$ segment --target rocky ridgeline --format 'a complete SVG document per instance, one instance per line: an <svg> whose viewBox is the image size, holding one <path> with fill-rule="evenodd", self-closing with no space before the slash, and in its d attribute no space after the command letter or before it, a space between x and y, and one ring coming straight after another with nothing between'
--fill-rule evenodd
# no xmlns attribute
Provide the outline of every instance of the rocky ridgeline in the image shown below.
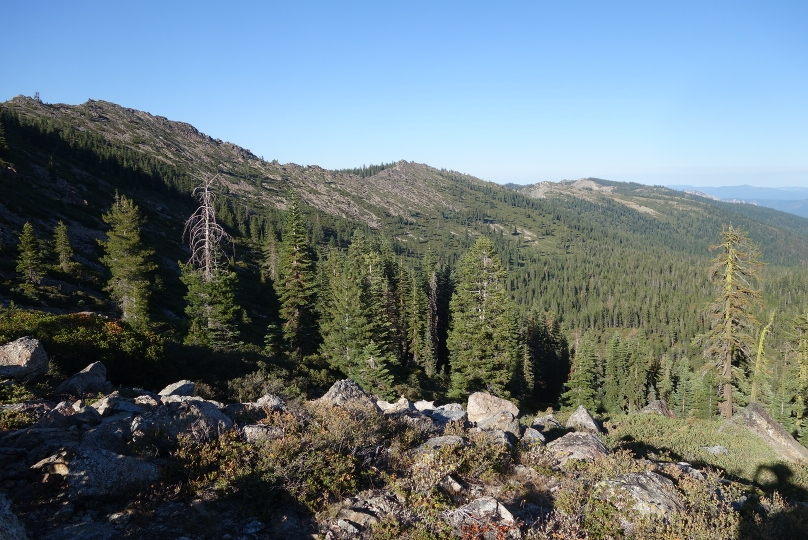
<svg viewBox="0 0 808 540"><path fill-rule="evenodd" d="M288 412L287 404L279 396L265 395L255 402L224 404L194 396L194 382L182 380L155 393L140 389L112 389L102 364L96 361L63 382L56 392L70 398L60 402L37 400L1 406L3 410L27 415L35 421L27 428L0 432L0 539L38 538L49 540L133 538L188 538L185 525L189 520L212 519L209 509L217 500L210 492L190 501L152 492L156 484L170 485L172 461L153 449L185 438L201 443L235 431L244 443L257 444L285 437L282 427L261 422L271 414ZM600 437L601 427L582 406L562 425L550 414L520 421L518 408L512 403L481 391L471 395L466 404L453 403L436 406L432 402L401 399L394 403L373 400L352 380L341 380L310 406L336 407L385 418L395 424L412 427L423 435L424 442L411 450L414 489L438 488L457 504L454 510L444 512L439 518L459 538L474 530L477 538L520 538L525 527L537 524L550 509L496 498L497 491L483 484L473 485L437 466L443 448L468 448L472 439L481 437L504 448L542 449L549 465L562 473L570 460L597 462L610 454ZM384 521L407 521L413 513L400 493L382 489L362 491L332 506L330 511L316 517L284 515L277 523L264 523L234 510L218 512L215 521L222 538L237 539L317 537L331 539L368 538L373 527ZM617 475L605 481L599 489L622 511L632 510L643 515L670 516L685 508L670 478L672 469L703 480L702 473L686 464L657 464L653 470ZM0 373L7 378L27 380L47 367L47 356L35 339L24 338L0 348ZM781 449L786 459L806 460L808 451L790 441L762 409L751 407L737 419ZM560 489L557 481L540 478L535 469L517 464L508 471L511 484L535 485L542 482L549 491ZM670 413L662 402L645 411L654 414ZM10 500L27 510L15 516Z"/></svg>

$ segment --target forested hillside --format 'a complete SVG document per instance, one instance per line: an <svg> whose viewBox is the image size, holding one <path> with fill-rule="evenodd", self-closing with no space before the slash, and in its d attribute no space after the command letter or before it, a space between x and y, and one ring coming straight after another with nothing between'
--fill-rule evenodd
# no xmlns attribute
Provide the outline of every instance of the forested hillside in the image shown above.
<svg viewBox="0 0 808 540"><path fill-rule="evenodd" d="M769 209L724 203L661 188L591 179L510 189L468 175L404 161L340 171L267 161L240 147L204 135L190 125L96 100L77 106L47 104L20 96L0 106L4 140L0 181L0 298L5 306L45 309L57 314L90 311L121 318L136 332L149 332L164 342L216 351L242 347L249 361L302 369L301 377L322 388L342 372L380 395L443 398L486 388L535 408L580 399L571 385L591 387L590 406L632 411L657 395L676 402L679 414L717 415L717 379L703 368L702 345L693 339L710 328L705 308L717 295L707 273L724 225L743 229L762 250L762 301L751 314L763 323L751 329L753 341L773 312L773 323L761 349L768 360L762 400L788 428L800 431L808 382L799 380L806 358L794 319L808 310L808 220ZM203 204L191 191L210 181L210 214L224 226L221 244L210 248L218 273L192 264L185 221ZM137 224L142 263L130 294L111 285L122 274L111 264L115 223ZM634 377L607 396L604 385L615 366L634 366ZM747 399L753 354L738 362L740 403ZM36 277L19 260L26 248L43 256ZM59 252L54 235L60 221L66 229L70 247ZM126 311L123 300L140 293L145 311ZM569 380L571 358L592 364ZM468 319L468 313L485 313L488 318ZM25 243L21 241L25 223L30 223Z"/></svg>

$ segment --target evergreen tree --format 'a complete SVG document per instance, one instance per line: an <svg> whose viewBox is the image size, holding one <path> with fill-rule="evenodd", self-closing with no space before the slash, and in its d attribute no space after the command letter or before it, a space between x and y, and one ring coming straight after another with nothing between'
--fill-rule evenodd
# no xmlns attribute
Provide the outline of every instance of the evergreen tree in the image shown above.
<svg viewBox="0 0 808 540"><path fill-rule="evenodd" d="M627 405L625 390L625 379L628 368L628 351L618 334L615 334L609 342L606 353L604 383L603 387L604 391L604 408L609 412L613 414L625 412Z"/></svg>
<svg viewBox="0 0 808 540"><path fill-rule="evenodd" d="M790 386L793 390L793 408L795 415L794 428L801 437L806 429L805 420L808 404L808 311L794 318L791 325L792 329L789 338L789 348L794 361L790 374L793 382Z"/></svg>
<svg viewBox="0 0 808 540"><path fill-rule="evenodd" d="M693 407L694 393L693 395L694 374L690 367L687 357L678 359L674 364L673 369L675 384L675 388L671 399L672 408L679 416L684 417L689 416Z"/></svg>
<svg viewBox="0 0 808 540"><path fill-rule="evenodd" d="M675 387L674 376L675 365L669 354L664 354L660 363L659 378L656 385L657 395L658 398L664 401L672 407L675 407L672 402L673 395Z"/></svg>
<svg viewBox="0 0 808 540"><path fill-rule="evenodd" d="M316 350L318 339L316 328L314 301L314 285L315 277L310 249L302 215L297 199L293 197L287 213L287 222L282 244L282 265L280 278L276 283L281 304L280 314L283 321L282 332L289 351L300 358Z"/></svg>
<svg viewBox="0 0 808 540"><path fill-rule="evenodd" d="M148 274L158 267L148 259L155 251L143 247L140 234L142 224L146 222L133 201L116 193L116 200L109 212L102 215L103 221L111 226L107 234L107 240L98 242L103 246L105 254L100 260L109 269L111 276L105 289L109 292L111 297L118 305L123 320L135 326L144 327L148 322L148 303L151 292L151 284Z"/></svg>
<svg viewBox="0 0 808 540"><path fill-rule="evenodd" d="M236 274L219 266L208 279L200 269L189 263L181 265L181 274L180 279L187 288L185 312L189 319L189 330L186 342L195 345L205 345L217 348L222 348L236 341L238 337L237 323L242 311L235 301L235 293L237 282Z"/></svg>
<svg viewBox="0 0 808 540"><path fill-rule="evenodd" d="M44 275L43 256L41 243L36 237L32 226L30 222L26 222L19 237L19 243L18 247L19 255L17 259L16 271L22 275L24 280L31 283L38 284Z"/></svg>
<svg viewBox="0 0 808 540"><path fill-rule="evenodd" d="M61 270L66 273L70 271L70 263L73 255L73 251L68 234L67 227L61 219L57 224L54 230L54 249L58 257Z"/></svg>
<svg viewBox="0 0 808 540"><path fill-rule="evenodd" d="M631 340L629 347L630 351L627 357L624 390L627 406L629 412L636 412L646 405L649 385L648 383L649 369L653 360L653 354L644 336L641 335Z"/></svg>
<svg viewBox="0 0 808 540"><path fill-rule="evenodd" d="M479 390L485 390L505 398L510 397L509 387L519 360L518 333L515 317L515 307L505 288L505 273L489 239L481 237L459 263L457 288L451 300L452 321L447 343L450 353L451 377L449 397L460 398Z"/></svg>
<svg viewBox="0 0 808 540"><path fill-rule="evenodd" d="M575 351L570 377L565 386L566 390L561 397L563 405L568 408L576 408L582 404L590 413L596 411L597 407L598 370L597 368L598 360L592 335L588 331L581 339Z"/></svg>
<svg viewBox="0 0 808 540"><path fill-rule="evenodd" d="M746 232L729 226L724 228L721 233L722 243L711 247L711 250L718 250L719 254L713 261L709 274L719 291L717 298L707 309L711 328L705 335L700 337L705 345L704 356L714 361L720 372L723 401L720 406L721 415L727 419L733 415L733 386L736 378L732 368L750 358L753 340L748 332L758 323L752 314L752 309L760 304L760 293L755 287L760 265L758 248L751 241Z"/></svg>

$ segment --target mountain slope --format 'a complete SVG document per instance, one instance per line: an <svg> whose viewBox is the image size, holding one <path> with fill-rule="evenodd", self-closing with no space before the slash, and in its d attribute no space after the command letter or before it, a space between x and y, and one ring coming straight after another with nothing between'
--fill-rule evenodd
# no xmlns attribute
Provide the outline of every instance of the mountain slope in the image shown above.
<svg viewBox="0 0 808 540"><path fill-rule="evenodd" d="M509 288L524 310L534 306L558 313L570 328L642 327L671 343L685 344L705 325L699 314L712 291L706 277L710 245L716 242L723 223L746 228L763 249L768 301L786 314L807 306L808 220L761 207L725 203L667 189L593 179L537 184L515 190L463 174L400 160L368 177L309 166L264 161L247 150L202 134L190 125L96 100L75 106L46 104L20 96L0 106L10 148L0 156L15 166L0 173L0 240L7 248L0 258L0 295L25 302L15 291L13 248L24 220L32 220L41 238L46 238L59 218L68 224L81 261L94 272L91 284L63 276L57 280L86 292L85 304L101 310L104 269L98 265L99 249L95 242L106 229L99 217L109 206L116 189L135 199L149 219L144 238L159 254L164 291L156 298L158 315L177 322L183 303L176 262L188 258L181 244L182 223L195 207L188 194L204 175L218 174L221 180L218 214L237 239L237 260L243 305L248 307L256 340L261 341L267 322L276 316L273 292L259 281L260 244L281 231L287 199L293 190L304 202L312 238L318 244L346 245L354 228L389 239L395 250L414 266L427 250L453 265L481 233L491 237L509 273ZM67 293L62 302L50 297L50 306L77 309Z"/></svg>

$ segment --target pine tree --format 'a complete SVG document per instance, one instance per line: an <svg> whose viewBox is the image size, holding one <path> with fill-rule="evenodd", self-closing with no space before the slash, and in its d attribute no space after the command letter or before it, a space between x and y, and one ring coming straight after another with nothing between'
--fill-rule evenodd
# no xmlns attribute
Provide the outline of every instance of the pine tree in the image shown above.
<svg viewBox="0 0 808 540"><path fill-rule="evenodd" d="M720 372L723 401L720 406L721 415L727 419L733 415L733 384L737 381L732 368L749 359L754 341L750 335L750 330L758 323L752 314L752 309L760 304L760 293L755 287L760 266L758 248L749 238L746 232L729 226L724 228L721 233L722 243L711 247L711 250L720 250L708 274L720 291L717 297L707 310L710 322L710 328L706 335L699 337L705 343L704 356L714 361Z"/></svg>
<svg viewBox="0 0 808 540"><path fill-rule="evenodd" d="M105 289L117 304L121 312L121 319L135 326L144 327L148 322L148 303L151 292L151 284L148 274L158 267L148 259L155 251L143 247L140 235L141 226L145 221L133 201L116 193L116 200L109 212L102 215L103 221L111 226L107 234L107 240L98 242L103 246L105 254L100 260L109 269L111 276Z"/></svg>
<svg viewBox="0 0 808 540"><path fill-rule="evenodd" d="M39 283L44 275L43 256L42 247L34 232L33 227L30 222L26 222L19 237L19 246L18 244L19 255L17 261L16 271L21 274L26 281L35 284Z"/></svg>
<svg viewBox="0 0 808 540"><path fill-rule="evenodd" d="M73 251L68 234L67 227L61 219L57 224L54 230L54 249L58 257L61 270L67 274L70 270L70 263L73 255Z"/></svg>
<svg viewBox="0 0 808 540"><path fill-rule="evenodd" d="M673 368L675 387L671 400L672 409L676 411L678 415L684 417L689 416L693 407L694 393L693 382L694 374L690 367L690 361L685 357L675 362Z"/></svg>
<svg viewBox="0 0 808 540"><path fill-rule="evenodd" d="M625 412L627 405L625 390L625 379L628 368L628 351L618 334L615 334L609 342L606 353L604 383L604 408L609 412L613 414Z"/></svg>
<svg viewBox="0 0 808 540"><path fill-rule="evenodd" d="M202 271L189 264L181 264L181 274L180 279L187 288L185 299L187 303L185 312L190 322L186 343L197 345L205 345L217 348L222 348L237 341L238 336L237 323L242 313L235 301L235 293L237 282L236 274L219 266L207 280Z"/></svg>
<svg viewBox="0 0 808 540"><path fill-rule="evenodd" d="M798 316L792 321L789 342L790 351L794 360L791 372L793 383L792 382L795 419L794 424L796 430L801 436L806 427L805 421L808 405L808 312Z"/></svg>
<svg viewBox="0 0 808 540"><path fill-rule="evenodd" d="M450 354L451 376L449 396L453 398L461 398L475 391L484 390L505 398L510 397L509 387L514 376L519 359L518 332L515 316L515 306L505 287L505 273L491 241L483 237L478 240L460 262L458 283L450 305L452 321L447 343Z"/></svg>
<svg viewBox="0 0 808 540"><path fill-rule="evenodd" d="M659 379L656 385L657 395L658 399L662 400L672 406L673 406L671 400L675 389L674 374L675 365L669 354L664 354L660 362Z"/></svg>
<svg viewBox="0 0 808 540"><path fill-rule="evenodd" d="M302 215L297 199L293 197L287 213L287 222L282 244L282 263L280 279L275 283L281 303L280 314L283 321L282 331L287 347L298 359L317 349L318 339L314 310L314 274L312 258Z"/></svg>
<svg viewBox="0 0 808 540"><path fill-rule="evenodd" d="M593 338L588 331L581 339L574 356L570 377L565 386L566 390L561 397L563 405L568 408L576 408L582 404L589 412L594 412L597 408L598 369L597 371L598 358L595 349Z"/></svg>
<svg viewBox="0 0 808 540"><path fill-rule="evenodd" d="M629 412L635 412L645 406L647 402L649 369L653 360L653 354L644 336L639 336L631 340L629 347L630 352L627 358L625 378L624 391Z"/></svg>

